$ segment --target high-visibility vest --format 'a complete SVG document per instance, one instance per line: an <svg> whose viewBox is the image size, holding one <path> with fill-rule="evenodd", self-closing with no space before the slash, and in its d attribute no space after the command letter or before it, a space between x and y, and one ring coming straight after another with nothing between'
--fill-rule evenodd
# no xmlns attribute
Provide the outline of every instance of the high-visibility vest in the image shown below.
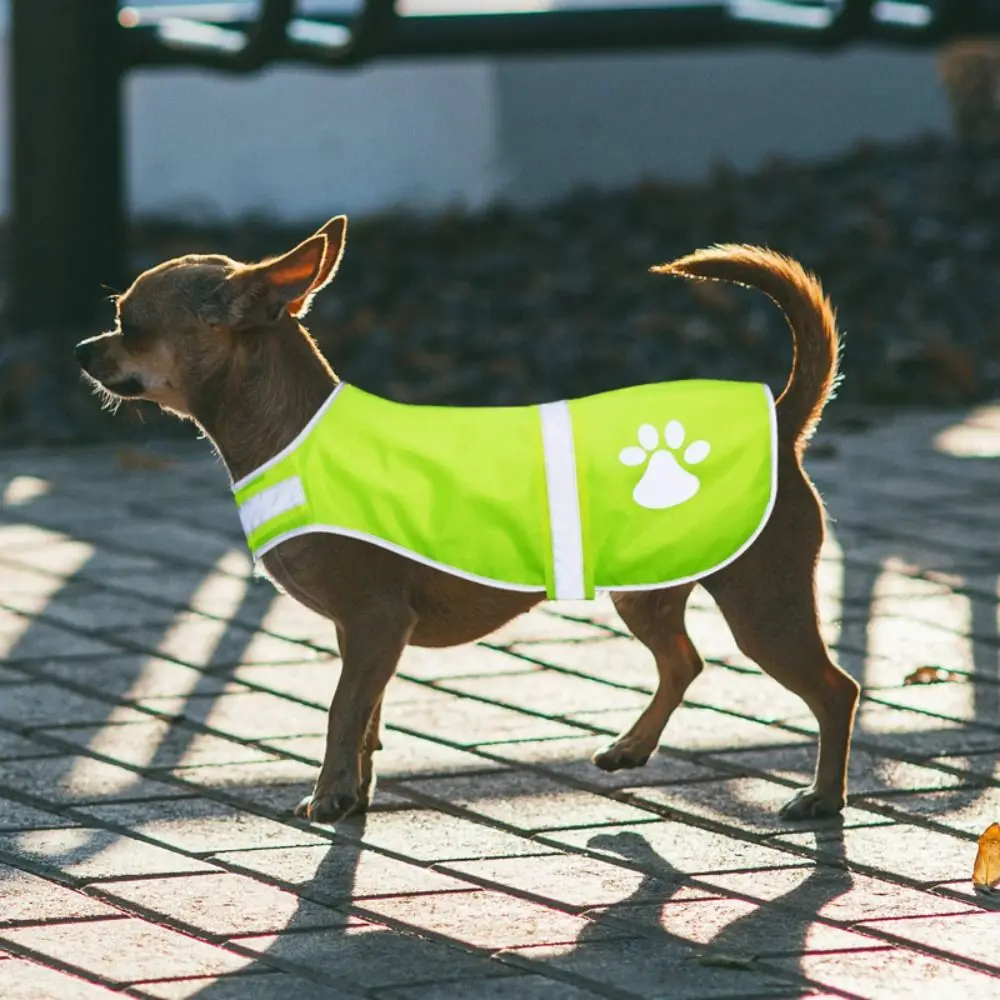
<svg viewBox="0 0 1000 1000"><path fill-rule="evenodd" d="M652 589L700 579L730 563L752 543L768 520L776 493L777 446L775 405L768 387L758 383L693 380L644 385L535 406L466 408L399 404L341 382L292 444L232 487L243 527L255 560L289 538L321 531L361 539L449 573L499 588L544 593L556 599L587 599L602 591Z"/></svg>

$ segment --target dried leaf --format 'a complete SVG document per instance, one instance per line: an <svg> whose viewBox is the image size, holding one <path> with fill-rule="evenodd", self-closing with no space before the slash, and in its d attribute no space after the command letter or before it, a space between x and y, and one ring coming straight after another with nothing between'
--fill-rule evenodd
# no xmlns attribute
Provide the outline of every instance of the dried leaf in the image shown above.
<svg viewBox="0 0 1000 1000"><path fill-rule="evenodd" d="M961 679L961 675L937 666L926 665L918 668L905 677L903 685L922 685L940 683Z"/></svg>
<svg viewBox="0 0 1000 1000"><path fill-rule="evenodd" d="M978 850L973 873L973 883L976 891L987 893L1000 891L1000 823L993 823L981 836L978 843Z"/></svg>
<svg viewBox="0 0 1000 1000"><path fill-rule="evenodd" d="M177 464L175 460L164 457L127 448L119 448L116 452L116 460L119 467L124 470L150 470L154 471L170 469Z"/></svg>
<svg viewBox="0 0 1000 1000"><path fill-rule="evenodd" d="M756 955L722 952L710 952L698 957L699 964L703 966L747 970L752 968L756 959Z"/></svg>

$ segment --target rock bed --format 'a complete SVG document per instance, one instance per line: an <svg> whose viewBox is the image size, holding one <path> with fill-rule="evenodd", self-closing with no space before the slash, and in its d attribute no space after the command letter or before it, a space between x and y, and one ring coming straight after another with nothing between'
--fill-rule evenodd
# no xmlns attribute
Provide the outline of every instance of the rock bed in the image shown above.
<svg viewBox="0 0 1000 1000"><path fill-rule="evenodd" d="M530 211L499 207L478 215L451 213L427 219L395 215L353 224L340 276L314 304L309 325L340 375L366 388L406 401L510 404L583 394L643 381L697 376L765 380L780 389L790 364L790 339L778 311L758 293L711 284L697 285L647 273L649 266L720 240L762 243L797 257L819 274L839 313L846 340L839 408L846 414L854 404L936 405L972 402L1000 394L1000 153L995 146L972 149L931 137L902 145L863 147L833 161L805 167L775 161L750 176L720 168L703 185L681 186L650 183L616 194L582 192L552 207ZM113 420L81 388L65 349L53 350L40 335L7 333L0 343L0 445L176 433L152 411L129 405ZM280 251L307 235L307 230L255 221L229 227L201 227L147 220L133 228L133 266L138 269L182 252L211 249L249 260Z"/></svg>

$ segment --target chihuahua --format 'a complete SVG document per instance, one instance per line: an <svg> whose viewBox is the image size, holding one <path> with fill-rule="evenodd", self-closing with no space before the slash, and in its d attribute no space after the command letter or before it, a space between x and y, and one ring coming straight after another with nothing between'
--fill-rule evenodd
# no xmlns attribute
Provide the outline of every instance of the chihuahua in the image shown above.
<svg viewBox="0 0 1000 1000"><path fill-rule="evenodd" d="M347 219L339 215L285 255L249 265L222 255L187 255L146 270L117 301L116 329L79 343L74 353L85 374L110 398L143 399L199 426L214 444L235 483L294 443L340 383L302 323L314 296L334 277L344 252ZM770 518L750 546L726 566L698 580L716 601L741 651L807 704L819 724L819 747L814 779L785 805L781 815L792 820L838 813L845 805L847 758L860 686L833 662L818 625L815 576L825 526L823 503L802 466L803 453L837 381L839 338L834 312L817 279L795 261L764 248L724 244L651 269L658 273L733 282L763 290L783 311L791 328L794 355L790 377L776 404L777 489ZM373 752L379 748L382 695L406 646L446 647L478 640L545 599L545 593L506 590L457 576L359 538L333 534L306 534L284 540L261 557L266 573L279 588L335 624L343 669L330 707L324 759L312 794L298 804L295 814L321 823L367 809L374 789ZM592 757L606 771L642 766L657 747L667 721L704 665L685 628L685 609L694 581L660 589L613 592L611 597L624 623L655 659L659 683L647 707L629 730Z"/></svg>

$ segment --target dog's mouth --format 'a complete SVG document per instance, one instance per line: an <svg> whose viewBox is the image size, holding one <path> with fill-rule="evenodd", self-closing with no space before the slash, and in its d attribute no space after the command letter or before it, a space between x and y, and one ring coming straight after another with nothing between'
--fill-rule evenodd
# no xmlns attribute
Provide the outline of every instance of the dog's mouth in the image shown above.
<svg viewBox="0 0 1000 1000"><path fill-rule="evenodd" d="M135 398L141 396L144 391L144 386L140 380L132 376L114 382L104 381L101 382L102 386L109 392L117 396L124 398Z"/></svg>

